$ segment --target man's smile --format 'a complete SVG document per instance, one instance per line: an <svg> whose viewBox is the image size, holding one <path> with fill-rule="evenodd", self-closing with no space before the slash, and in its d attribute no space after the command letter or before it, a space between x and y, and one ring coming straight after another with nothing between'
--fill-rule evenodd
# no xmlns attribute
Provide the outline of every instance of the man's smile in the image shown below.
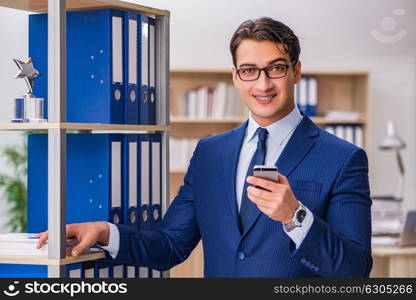
<svg viewBox="0 0 416 300"><path fill-rule="evenodd" d="M273 93L275 94L260 95L262 94L253 94L253 96L257 101L258 103L263 104L269 104L277 95L277 93Z"/></svg>

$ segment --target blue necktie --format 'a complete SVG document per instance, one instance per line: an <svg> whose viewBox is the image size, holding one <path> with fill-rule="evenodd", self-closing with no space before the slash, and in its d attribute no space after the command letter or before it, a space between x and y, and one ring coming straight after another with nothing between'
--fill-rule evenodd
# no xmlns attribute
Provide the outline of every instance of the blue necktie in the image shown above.
<svg viewBox="0 0 416 300"><path fill-rule="evenodd" d="M248 169L247 174L245 179L249 176L252 176L253 172L253 167L256 165L263 165L265 161L266 151L266 143L268 135L267 129L259 127L257 130L258 141L257 144L257 148L252 158ZM245 181L243 190L239 217L240 221L240 227L242 234L248 225L248 222L252 212L255 208L255 204L248 198L247 194L247 190L248 184L246 180Z"/></svg>

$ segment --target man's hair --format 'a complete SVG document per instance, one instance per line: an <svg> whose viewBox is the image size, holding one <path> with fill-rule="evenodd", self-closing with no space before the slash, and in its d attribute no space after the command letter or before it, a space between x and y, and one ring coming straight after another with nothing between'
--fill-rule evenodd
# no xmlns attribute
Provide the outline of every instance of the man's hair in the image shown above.
<svg viewBox="0 0 416 300"><path fill-rule="evenodd" d="M269 17L264 17L254 20L247 20L240 25L233 35L230 42L230 49L234 66L236 66L236 51L241 42L245 39L250 39L258 41L270 41L278 44L282 44L285 50L289 55L291 60L297 62L299 58L300 50L299 40L292 30L284 24Z"/></svg>

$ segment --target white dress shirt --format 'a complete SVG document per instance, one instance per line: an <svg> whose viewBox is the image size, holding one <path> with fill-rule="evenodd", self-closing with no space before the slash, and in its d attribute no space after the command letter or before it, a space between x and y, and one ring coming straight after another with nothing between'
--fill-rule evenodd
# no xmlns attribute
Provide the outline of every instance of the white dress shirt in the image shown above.
<svg viewBox="0 0 416 300"><path fill-rule="evenodd" d="M265 161L265 165L274 166L301 120L302 120L302 116L296 105L292 112L283 118L268 126L264 127L268 130L267 146ZM236 189L237 204L238 210L240 210L242 194L246 178L247 170L250 164L251 159L255 151L256 151L258 138L256 132L258 127L262 127L252 118L251 114L250 114L247 128L245 134L240 152L237 168ZM309 230L313 222L313 214L306 207L307 213L301 227L297 227L288 232L283 224L282 225L286 234L290 237L295 244L297 249L299 247Z"/></svg>
<svg viewBox="0 0 416 300"><path fill-rule="evenodd" d="M292 112L282 119L266 127L269 133L267 141L267 150L265 160L265 165L274 165L278 159L296 128L302 120L302 116L296 105ZM239 211L240 209L243 189L246 178L247 170L250 164L251 159L257 147L257 135L255 135L257 128L260 127L250 114L247 128L245 134L240 153L237 167L236 188L237 206ZM283 224L282 225L286 234L290 237L295 244L297 249L299 247L309 230L313 222L313 214L306 207L307 213L301 227L297 227L289 232L288 232ZM110 227L110 231L109 246L99 246L108 252L114 258L116 257L119 249L119 232L117 228L114 224L108 223Z"/></svg>

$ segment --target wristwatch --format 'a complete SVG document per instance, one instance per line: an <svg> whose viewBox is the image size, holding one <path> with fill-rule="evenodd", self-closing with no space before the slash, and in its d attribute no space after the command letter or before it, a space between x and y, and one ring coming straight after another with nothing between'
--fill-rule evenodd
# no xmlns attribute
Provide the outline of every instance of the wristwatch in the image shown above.
<svg viewBox="0 0 416 300"><path fill-rule="evenodd" d="M301 227L304 220L307 214L307 211L305 206L300 202L298 203L300 204L299 206L294 213L291 222L287 224L284 224L286 230L290 232L292 230L297 227Z"/></svg>

